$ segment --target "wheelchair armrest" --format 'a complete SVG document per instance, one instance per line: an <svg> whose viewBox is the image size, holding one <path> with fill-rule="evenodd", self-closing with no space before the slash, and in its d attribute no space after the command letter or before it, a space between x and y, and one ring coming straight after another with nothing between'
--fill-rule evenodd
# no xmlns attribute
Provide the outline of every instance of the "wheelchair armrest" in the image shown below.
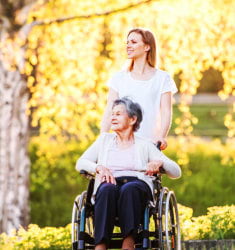
<svg viewBox="0 0 235 250"><path fill-rule="evenodd" d="M159 168L159 173L152 175L159 178L162 174L166 174L166 172L164 168L162 167Z"/></svg>
<svg viewBox="0 0 235 250"><path fill-rule="evenodd" d="M87 172L89 171L84 170L80 170L80 174L85 177L89 179L91 179L95 178L95 175L91 173Z"/></svg>

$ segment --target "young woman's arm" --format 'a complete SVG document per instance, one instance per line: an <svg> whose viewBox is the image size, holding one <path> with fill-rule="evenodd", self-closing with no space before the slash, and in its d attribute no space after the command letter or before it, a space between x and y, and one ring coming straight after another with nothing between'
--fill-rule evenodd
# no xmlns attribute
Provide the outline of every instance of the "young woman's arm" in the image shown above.
<svg viewBox="0 0 235 250"><path fill-rule="evenodd" d="M164 169L168 177L172 178L174 178L172 179L181 177L181 169L179 165L177 163L166 156L156 148L156 146L151 143L148 145L149 157L149 165L151 162L151 164L153 168L155 167L159 169L159 168L161 165Z"/></svg>
<svg viewBox="0 0 235 250"><path fill-rule="evenodd" d="M108 94L107 104L105 110L102 120L101 125L101 133L104 132L109 132L111 126L111 122L112 106L114 101L119 98L118 93L114 90L111 88L110 87Z"/></svg>
<svg viewBox="0 0 235 250"><path fill-rule="evenodd" d="M167 146L167 142L166 138L168 134L171 125L172 117L172 93L170 92L166 92L161 95L160 109L161 115L161 129L158 137L157 140L161 142L161 150L164 150Z"/></svg>

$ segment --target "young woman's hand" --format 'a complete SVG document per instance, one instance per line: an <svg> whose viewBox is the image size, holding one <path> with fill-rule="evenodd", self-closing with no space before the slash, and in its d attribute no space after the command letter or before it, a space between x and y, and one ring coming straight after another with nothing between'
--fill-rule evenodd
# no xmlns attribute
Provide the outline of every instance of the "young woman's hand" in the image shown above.
<svg viewBox="0 0 235 250"><path fill-rule="evenodd" d="M96 172L99 176L99 177L101 180L101 182L105 182L114 184L115 185L116 185L116 181L110 170L104 166L100 165L99 164L96 168Z"/></svg>
<svg viewBox="0 0 235 250"><path fill-rule="evenodd" d="M166 138L161 137L157 138L155 143L158 144L159 141L161 143L160 148L160 150L162 150L166 149L167 145L168 145L167 142Z"/></svg>
<svg viewBox="0 0 235 250"><path fill-rule="evenodd" d="M147 164L146 175L153 176L155 174L161 173L160 172L159 168L163 166L163 161L159 160L155 160L157 161L151 161Z"/></svg>

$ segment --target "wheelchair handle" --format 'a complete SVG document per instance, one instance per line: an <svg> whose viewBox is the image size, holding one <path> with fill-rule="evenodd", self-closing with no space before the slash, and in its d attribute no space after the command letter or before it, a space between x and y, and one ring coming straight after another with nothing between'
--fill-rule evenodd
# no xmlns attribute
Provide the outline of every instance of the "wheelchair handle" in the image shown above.
<svg viewBox="0 0 235 250"><path fill-rule="evenodd" d="M88 178L94 178L95 176L87 171L85 170L80 170L80 172L79 173L84 176Z"/></svg>
<svg viewBox="0 0 235 250"><path fill-rule="evenodd" d="M161 151L160 146L161 148L161 141L158 141L157 144L155 144L157 148Z"/></svg>

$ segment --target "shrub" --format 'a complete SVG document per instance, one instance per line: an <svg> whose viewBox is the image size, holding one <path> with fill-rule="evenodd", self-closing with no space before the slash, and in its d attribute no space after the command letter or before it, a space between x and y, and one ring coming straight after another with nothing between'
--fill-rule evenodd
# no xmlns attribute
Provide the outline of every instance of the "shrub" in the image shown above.
<svg viewBox="0 0 235 250"><path fill-rule="evenodd" d="M71 212L75 196L79 194L82 190L86 189L86 180L79 175L75 168L75 164L77 159L83 150L81 148L82 146L76 142L71 142L67 143L62 141L60 142L51 140L50 142L45 138L43 139L38 137L32 139L29 150L31 159L30 190L31 221L31 222L42 226L65 226L71 221Z"/></svg>
<svg viewBox="0 0 235 250"><path fill-rule="evenodd" d="M234 201L234 196L235 162L235 157L234 159L235 151L234 144L222 144L219 140L207 141L197 138L192 138L182 146L179 142L177 138L169 138L169 147L166 151L166 154L173 159L177 161L177 152L184 149L189 159L189 161L187 165L182 166L182 178L175 180L170 180L169 178L163 177L163 185L164 185L174 190L178 202L185 205L185 206L192 207L194 212L193 216L198 216L206 213L207 207L228 205L232 205Z"/></svg>
<svg viewBox="0 0 235 250"><path fill-rule="evenodd" d="M221 207L217 206L208 208L207 215L196 217L192 217L193 212L192 209L178 204L180 219L182 240L215 239L235 239L235 205ZM11 235L1 234L0 237L0 249L5 250L54 250L62 250L71 249L71 225L66 225L68 226L59 228L51 227L39 228L39 226L30 224L27 231L22 228L16 232L15 230ZM154 223L150 222L150 227Z"/></svg>
<svg viewBox="0 0 235 250"><path fill-rule="evenodd" d="M196 217L191 217L192 211L188 208L180 205L179 208L180 220L181 224L182 238L185 240L211 239L233 239L235 236L235 205L229 206L217 206L208 208L207 215ZM185 210L187 215L185 217Z"/></svg>
<svg viewBox="0 0 235 250"><path fill-rule="evenodd" d="M0 235L0 248L3 250L39 250L43 249L54 250L62 250L71 249L71 243L70 230L71 226L69 225L65 227L56 228L50 227L40 228L36 225L30 224L27 231L22 228L17 231L13 231L10 236L3 234Z"/></svg>

